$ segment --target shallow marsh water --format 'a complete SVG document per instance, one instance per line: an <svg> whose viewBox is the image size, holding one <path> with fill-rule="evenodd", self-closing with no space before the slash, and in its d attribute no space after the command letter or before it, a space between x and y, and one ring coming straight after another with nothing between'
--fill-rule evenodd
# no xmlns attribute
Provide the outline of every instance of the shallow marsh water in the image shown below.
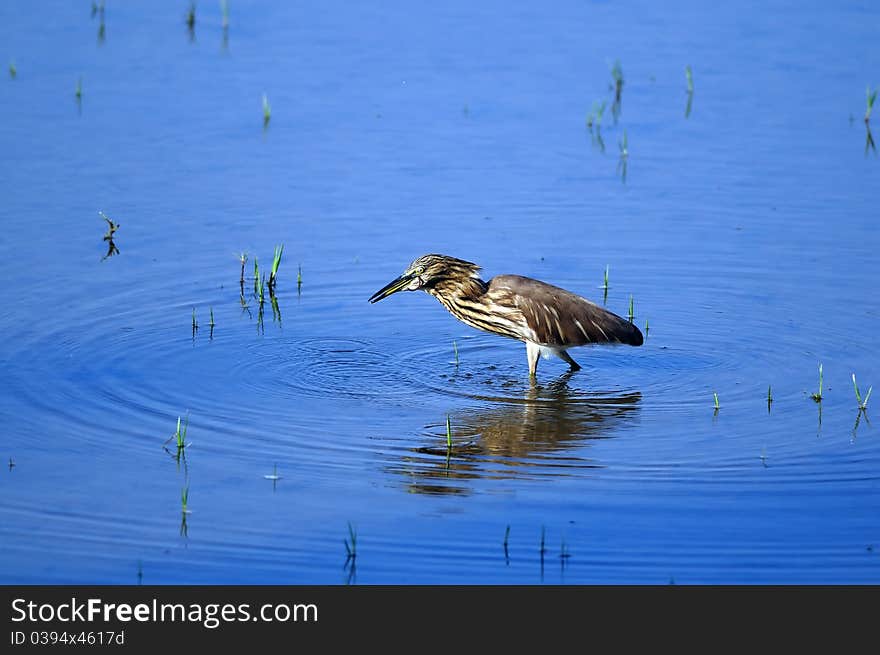
<svg viewBox="0 0 880 655"><path fill-rule="evenodd" d="M29 583L840 583L880 582L880 444L871 408L859 417L849 375L880 388L877 201L880 161L866 145L864 88L880 84L879 8L867 3L771 3L763 8L643 3L481 3L285 4L232 1L228 39L223 38L219 7L200 2L192 39L182 19L189 3L107 3L103 36L85 1L0 5L0 55L15 61L17 77L0 81L0 248L7 303L0 315L0 454L12 464L0 477L0 581ZM537 387L529 385L523 345L464 327L425 294L400 294L371 306L367 298L425 251L478 261L487 274L531 274L602 302L602 272L610 265L609 308L624 316L633 295L636 323L650 326L644 347L573 350L584 370L569 376L561 360L541 361ZM262 319L248 279L245 310L239 301L239 251L269 268L273 246L284 242L275 310L266 301ZM162 450L179 417L189 415L185 467ZM610 68L619 58L625 78L619 121L611 116ZM608 100L599 139L585 125L594 100ZM349 521L359 535L356 570L344 566ZM99 209L119 223L111 258ZM821 361L826 389L821 406L811 401ZM693 67L695 88L688 117L685 66ZM628 155L624 182L618 149L625 129ZM273 106L269 126L262 126L262 93ZM446 416L457 447L446 458ZM181 490L188 486L188 514L181 513Z"/></svg>

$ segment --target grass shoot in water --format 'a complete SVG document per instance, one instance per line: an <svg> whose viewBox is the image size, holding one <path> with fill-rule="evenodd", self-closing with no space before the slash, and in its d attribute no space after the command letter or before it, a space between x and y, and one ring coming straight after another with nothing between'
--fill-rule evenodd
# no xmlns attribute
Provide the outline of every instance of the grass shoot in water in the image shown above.
<svg viewBox="0 0 880 655"><path fill-rule="evenodd" d="M274 250L272 267L270 273L269 284L271 290L275 288L277 274L280 264L284 247L283 243L280 245L275 246Z"/></svg>
<svg viewBox="0 0 880 655"><path fill-rule="evenodd" d="M866 110L864 118L864 123L869 123L872 114L873 108L877 98L878 93L878 89L871 89L869 85L866 89Z"/></svg>
<svg viewBox="0 0 880 655"><path fill-rule="evenodd" d="M818 403L822 401L823 397L823 367L822 363L819 363L818 368L819 375L818 392L811 394L811 398Z"/></svg>
<svg viewBox="0 0 880 655"><path fill-rule="evenodd" d="M861 394L856 381L856 376L853 372L852 379L855 393L857 400L858 406L860 411L866 411L867 406L873 387L869 387L869 388L863 400Z"/></svg>

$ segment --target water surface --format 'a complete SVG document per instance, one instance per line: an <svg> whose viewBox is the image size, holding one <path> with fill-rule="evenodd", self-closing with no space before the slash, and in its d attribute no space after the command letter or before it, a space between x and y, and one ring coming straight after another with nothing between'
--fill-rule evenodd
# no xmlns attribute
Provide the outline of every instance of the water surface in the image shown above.
<svg viewBox="0 0 880 655"><path fill-rule="evenodd" d="M276 4L231 2L231 25L224 39L219 8L200 2L194 34L187 34L182 7L108 2L102 31L87 2L0 6L0 42L18 74L0 82L0 243L7 304L0 314L0 455L13 465L0 476L0 580L11 583L876 583L880 580L880 443L870 415L859 415L850 379L880 385L876 292L878 158L866 143L864 87L880 84L879 9L868 3L704 6L698 3L491 3ZM523 345L462 326L425 294L401 294L371 306L367 298L426 251L477 261L487 274L526 274L574 290L626 316L631 295L645 346L573 350L584 370L569 376L561 360L541 361L537 385L529 385ZM274 306L253 296L253 259L265 270L279 243L285 244ZM168 455L162 444L188 414L186 462ZM611 67L619 59L625 79L617 123L612 115ZM607 101L600 131L585 124L593 101ZM344 558L349 522L358 532L356 567ZM99 209L119 223L110 257ZM821 361L826 389L820 406L812 401ZM249 253L242 306L238 255ZM685 65L693 67L695 94L686 94ZM271 122L263 127L262 94L272 105ZM619 152L625 130L627 153L625 180ZM607 300L600 287L606 265L611 272ZM456 449L446 453L447 415Z"/></svg>

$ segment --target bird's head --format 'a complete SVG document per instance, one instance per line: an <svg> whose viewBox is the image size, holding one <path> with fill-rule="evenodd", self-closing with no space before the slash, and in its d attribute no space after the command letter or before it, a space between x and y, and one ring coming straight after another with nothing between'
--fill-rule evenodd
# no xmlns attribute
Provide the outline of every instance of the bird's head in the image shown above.
<svg viewBox="0 0 880 655"><path fill-rule="evenodd" d="M480 267L470 262L443 255L433 254L426 254L414 260L400 276L375 293L368 301L374 303L399 291L407 290L412 291L422 289L428 291L434 288L438 283L446 281L462 281L479 278L478 272Z"/></svg>

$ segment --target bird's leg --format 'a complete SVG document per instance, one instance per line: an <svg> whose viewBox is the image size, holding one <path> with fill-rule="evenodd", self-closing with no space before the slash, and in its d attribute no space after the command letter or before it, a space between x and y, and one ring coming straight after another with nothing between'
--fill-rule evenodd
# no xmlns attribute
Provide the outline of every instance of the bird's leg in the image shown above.
<svg viewBox="0 0 880 655"><path fill-rule="evenodd" d="M582 369L573 358L564 350L559 350L558 354L560 358L570 365L571 371L576 371Z"/></svg>
<svg viewBox="0 0 880 655"><path fill-rule="evenodd" d="M527 350L527 356L529 368L529 374L532 379L536 377L537 366L540 355L540 347L534 343L526 342Z"/></svg>

